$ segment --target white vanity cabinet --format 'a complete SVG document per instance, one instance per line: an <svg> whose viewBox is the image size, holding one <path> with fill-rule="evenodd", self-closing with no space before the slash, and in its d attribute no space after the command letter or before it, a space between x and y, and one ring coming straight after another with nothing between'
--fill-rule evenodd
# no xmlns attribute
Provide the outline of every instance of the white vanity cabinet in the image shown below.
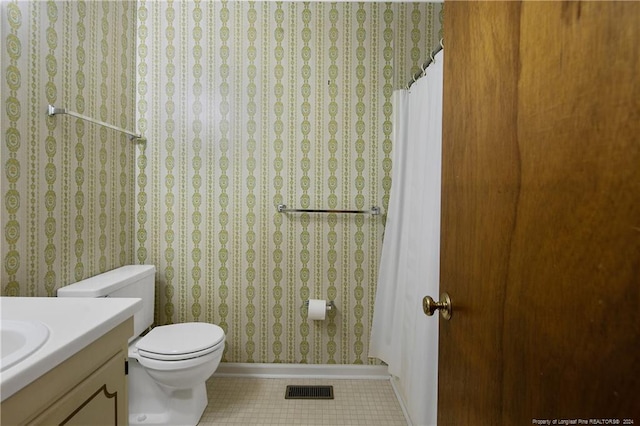
<svg viewBox="0 0 640 426"><path fill-rule="evenodd" d="M0 420L2 425L121 425L128 425L128 402L125 366L127 351L127 341L133 332L133 319L131 317L120 324L2 402Z"/></svg>

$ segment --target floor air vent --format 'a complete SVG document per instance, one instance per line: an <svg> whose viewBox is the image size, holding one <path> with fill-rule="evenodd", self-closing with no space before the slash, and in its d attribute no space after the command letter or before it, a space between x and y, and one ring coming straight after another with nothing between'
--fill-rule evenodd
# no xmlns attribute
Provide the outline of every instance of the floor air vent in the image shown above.
<svg viewBox="0 0 640 426"><path fill-rule="evenodd" d="M334 399L333 390L333 386L325 386L303 385L287 385L286 390L285 399Z"/></svg>

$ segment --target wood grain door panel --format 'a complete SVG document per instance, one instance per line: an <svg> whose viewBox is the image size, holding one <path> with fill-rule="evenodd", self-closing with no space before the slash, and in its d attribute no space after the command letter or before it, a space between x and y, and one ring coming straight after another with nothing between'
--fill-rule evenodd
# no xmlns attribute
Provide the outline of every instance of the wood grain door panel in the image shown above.
<svg viewBox="0 0 640 426"><path fill-rule="evenodd" d="M455 314L450 322L440 321L439 424L531 424L532 419L571 419L628 418L640 422L640 162L640 48L640 5L632 2L562 2L484 3L450 2L445 9L446 46L444 92L442 227L441 236L441 290L451 294Z"/></svg>

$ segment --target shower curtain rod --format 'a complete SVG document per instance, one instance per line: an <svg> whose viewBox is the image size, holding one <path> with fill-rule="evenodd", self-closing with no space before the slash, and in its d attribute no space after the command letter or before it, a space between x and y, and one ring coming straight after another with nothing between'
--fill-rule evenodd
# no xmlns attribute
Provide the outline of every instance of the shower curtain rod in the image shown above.
<svg viewBox="0 0 640 426"><path fill-rule="evenodd" d="M53 116L59 114L65 114L102 126L127 134L131 141L135 139L140 140L145 139L141 134L137 134L133 132L127 130L92 118L63 108L58 108L52 105L48 105L48 116Z"/></svg>
<svg viewBox="0 0 640 426"><path fill-rule="evenodd" d="M416 73L408 83L405 90L407 90L419 79L425 74L427 68L431 63L435 62L435 58L436 54L443 50L443 41L441 38L439 46L435 50L431 52L430 56L423 64L420 71Z"/></svg>

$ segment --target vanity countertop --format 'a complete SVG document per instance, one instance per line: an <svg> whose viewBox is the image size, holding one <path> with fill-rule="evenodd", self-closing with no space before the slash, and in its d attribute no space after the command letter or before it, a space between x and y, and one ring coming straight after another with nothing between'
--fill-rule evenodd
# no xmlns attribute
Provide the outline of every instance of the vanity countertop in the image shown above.
<svg viewBox="0 0 640 426"><path fill-rule="evenodd" d="M142 299L132 298L68 298L46 297L0 297L0 320L36 320L45 324L49 330L48 340L36 351L28 357L0 373L0 395L2 402L21 389L78 352L126 320L142 307Z"/></svg>

